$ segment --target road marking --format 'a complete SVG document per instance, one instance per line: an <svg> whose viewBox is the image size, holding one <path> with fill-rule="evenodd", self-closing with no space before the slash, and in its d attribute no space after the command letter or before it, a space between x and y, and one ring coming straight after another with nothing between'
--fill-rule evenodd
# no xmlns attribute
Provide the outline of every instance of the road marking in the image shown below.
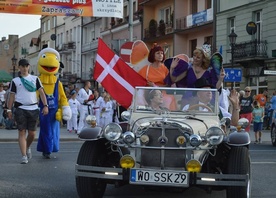
<svg viewBox="0 0 276 198"><path fill-rule="evenodd" d="M251 164L276 164L276 162L251 162Z"/></svg>
<svg viewBox="0 0 276 198"><path fill-rule="evenodd" d="M249 150L249 152L253 152L251 151L256 152L275 152L276 150L274 149L272 150Z"/></svg>

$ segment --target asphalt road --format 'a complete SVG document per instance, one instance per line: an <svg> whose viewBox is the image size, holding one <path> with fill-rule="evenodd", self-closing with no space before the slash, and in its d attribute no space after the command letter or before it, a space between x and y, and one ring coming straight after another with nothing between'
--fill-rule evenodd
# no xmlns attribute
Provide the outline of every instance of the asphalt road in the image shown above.
<svg viewBox="0 0 276 198"><path fill-rule="evenodd" d="M78 196L76 191L74 174L75 164L80 146L83 142L77 141L72 142L61 142L60 151L52 156L52 160L42 159L41 153L35 151L36 141L33 146L33 157L28 164L24 165L20 164L20 156L18 144L14 142L0 142L0 149L1 156L0 165L0 197L3 198L59 198L77 198ZM252 163L252 198L269 198L276 197L275 179L276 177L276 148L271 146L270 141L259 145L250 145L250 151ZM198 188L191 188L181 193L164 191L160 189L153 191L148 191L138 186L126 186L118 188L114 188L114 186L108 185L104 198L136 198L141 197L146 198L157 197L161 198L165 197L180 198L197 198L201 197L210 198L220 198L225 197L225 191L213 191L212 194L208 194L204 191Z"/></svg>

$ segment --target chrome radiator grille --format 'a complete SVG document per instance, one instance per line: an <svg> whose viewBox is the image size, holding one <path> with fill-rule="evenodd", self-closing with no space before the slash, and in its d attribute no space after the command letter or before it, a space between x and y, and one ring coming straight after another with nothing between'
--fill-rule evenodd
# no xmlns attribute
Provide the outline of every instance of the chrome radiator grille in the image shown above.
<svg viewBox="0 0 276 198"><path fill-rule="evenodd" d="M150 127L144 134L148 135L149 137L149 142L146 147L160 147L160 148L160 149L152 149L142 148L141 151L141 166L146 167L159 167L163 168L168 167L184 167L185 165L185 157L186 153L185 150L169 150L161 149L162 148L165 147L173 147L177 148L180 146L178 146L176 141L177 137L182 136L184 135L182 131L178 128L172 127L163 127L165 128L157 127Z"/></svg>

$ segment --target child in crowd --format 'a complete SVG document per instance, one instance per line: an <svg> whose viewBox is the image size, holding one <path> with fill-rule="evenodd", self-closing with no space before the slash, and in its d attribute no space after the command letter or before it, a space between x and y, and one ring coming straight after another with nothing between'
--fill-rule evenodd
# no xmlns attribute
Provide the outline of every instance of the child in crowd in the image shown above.
<svg viewBox="0 0 276 198"><path fill-rule="evenodd" d="M105 95L104 98L104 102L101 104L100 109L101 110L100 125L101 127L105 127L108 124L112 122L113 114L112 102L110 101L110 97L109 95Z"/></svg>
<svg viewBox="0 0 276 198"><path fill-rule="evenodd" d="M76 99L77 93L75 90L72 90L70 94L71 96L71 97L68 102L72 112L72 116L70 120L68 121L67 125L67 129L71 134L72 130L74 130L76 134L77 133L77 129L78 129L77 123L78 115L80 107L80 102Z"/></svg>
<svg viewBox="0 0 276 198"><path fill-rule="evenodd" d="M255 100L253 103L254 108L252 113L253 121L253 127L255 134L255 144L260 143L261 143L262 129L263 125L264 113L264 108L260 107L260 103L259 102Z"/></svg>

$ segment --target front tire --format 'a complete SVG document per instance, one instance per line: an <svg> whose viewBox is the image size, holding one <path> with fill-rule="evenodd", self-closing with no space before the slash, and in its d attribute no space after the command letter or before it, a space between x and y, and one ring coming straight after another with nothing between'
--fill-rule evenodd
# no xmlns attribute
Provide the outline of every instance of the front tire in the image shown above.
<svg viewBox="0 0 276 198"><path fill-rule="evenodd" d="M79 152L79 154L77 160L77 164L82 165L103 167L106 160L107 160L105 152L104 143L101 141L86 141L82 146ZM99 198L103 197L106 187L107 183L102 179L83 177L78 176L77 178L76 176L76 186L78 194L80 198Z"/></svg>
<svg viewBox="0 0 276 198"><path fill-rule="evenodd" d="M276 147L276 128L275 124L272 124L271 129L271 141L273 146Z"/></svg>
<svg viewBox="0 0 276 198"><path fill-rule="evenodd" d="M238 198L236 197L243 198L250 198L251 196L251 165L249 153L248 148L244 147L233 147L230 152L228 162L228 174L248 174L249 176L248 182L246 186L231 186L226 189L227 198Z"/></svg>

